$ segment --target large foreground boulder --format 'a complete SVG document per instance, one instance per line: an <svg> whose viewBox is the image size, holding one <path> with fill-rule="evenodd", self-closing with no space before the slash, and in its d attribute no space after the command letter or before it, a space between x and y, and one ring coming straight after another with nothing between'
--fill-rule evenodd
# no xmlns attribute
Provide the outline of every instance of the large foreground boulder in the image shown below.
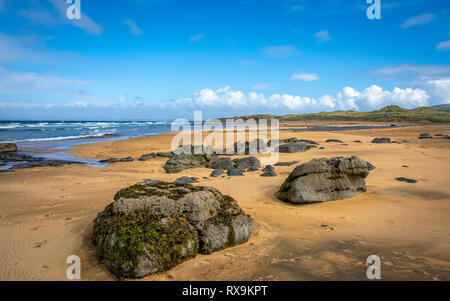
<svg viewBox="0 0 450 301"><path fill-rule="evenodd" d="M115 195L114 202L109 205L97 217L94 222L92 239L97 248L98 260L119 278L141 278L151 274L169 270L187 259L195 257L199 253L207 254L246 242L250 237L252 230L252 222L250 216L244 213L233 198L222 194L213 188L146 180L133 186L123 189Z"/></svg>
<svg viewBox="0 0 450 301"><path fill-rule="evenodd" d="M312 160L295 168L281 187L278 193L278 197L283 201L295 203L311 203L329 201L350 198L366 191L365 179L369 173L369 170L367 162L357 157L345 158L340 157L328 159L326 158Z"/></svg>

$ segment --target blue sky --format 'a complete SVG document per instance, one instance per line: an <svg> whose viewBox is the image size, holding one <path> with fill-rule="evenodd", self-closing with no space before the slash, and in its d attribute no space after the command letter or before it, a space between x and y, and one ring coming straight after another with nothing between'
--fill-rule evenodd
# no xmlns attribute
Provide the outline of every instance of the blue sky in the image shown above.
<svg viewBox="0 0 450 301"><path fill-rule="evenodd" d="M374 110L393 103L406 107L450 103L450 3L446 0L381 0L381 20L369 20L366 16L367 0L277 0L229 0L225 1L141 0L118 1L98 0L81 0L82 20L69 20L66 16L66 0L0 0L0 119L33 119L96 120L131 119L162 120L177 118L193 118L193 110L202 110L205 117L223 117L257 113L283 114L339 110Z"/></svg>

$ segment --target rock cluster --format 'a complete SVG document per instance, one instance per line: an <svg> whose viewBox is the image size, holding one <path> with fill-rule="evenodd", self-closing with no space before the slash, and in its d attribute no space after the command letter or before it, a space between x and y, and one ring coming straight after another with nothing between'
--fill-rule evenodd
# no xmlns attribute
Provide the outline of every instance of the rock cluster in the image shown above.
<svg viewBox="0 0 450 301"><path fill-rule="evenodd" d="M16 152L18 149L17 145L12 143L0 143L0 153L3 153Z"/></svg>
<svg viewBox="0 0 450 301"><path fill-rule="evenodd" d="M383 137L385 138L377 138L373 139L371 143L381 144L384 143L391 143L391 139L389 138Z"/></svg>
<svg viewBox="0 0 450 301"><path fill-rule="evenodd" d="M194 257L199 253L208 254L233 246L244 243L249 239L252 231L252 222L250 216L244 212L233 198L222 194L213 188L146 180L133 186L121 190L114 196L114 202L109 205L97 217L94 222L92 239L97 249L97 259L119 278L139 278L171 269L185 260Z"/></svg>
<svg viewBox="0 0 450 301"><path fill-rule="evenodd" d="M310 203L337 200L353 197L361 193L366 191L365 179L369 173L369 168L367 162L357 157L345 158L340 157L328 159L326 158L318 159L314 159L309 162L296 167L283 184L278 192L278 196L281 200L294 203Z"/></svg>

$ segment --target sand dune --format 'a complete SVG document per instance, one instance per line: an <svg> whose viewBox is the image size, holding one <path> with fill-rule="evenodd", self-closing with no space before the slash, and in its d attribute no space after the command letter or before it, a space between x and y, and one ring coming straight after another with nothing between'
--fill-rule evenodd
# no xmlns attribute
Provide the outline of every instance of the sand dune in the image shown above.
<svg viewBox="0 0 450 301"><path fill-rule="evenodd" d="M198 185L211 186L235 198L239 204L254 220L254 231L248 243L207 256L201 255L182 264L169 272L149 277L144 280L366 280L366 259L370 254L379 255L382 260L382 278L386 280L450 280L450 140L417 140L419 133L450 134L450 125L416 125L403 128L333 132L280 132L281 138L294 137L318 141L325 149L314 149L304 153L281 154L280 161L297 161L306 162L316 157L359 156L378 167L367 178L368 192L351 199L304 206L283 203L273 195L294 167L275 167L280 176L273 178L261 178L259 172L247 174L243 177L200 180ZM209 177L211 169L191 169L175 175L167 175L162 167L166 159L160 158L144 162L115 163L105 168L78 166L51 167L0 173L0 280L66 280L66 257L73 254L80 256L82 265L82 280L111 280L115 279L104 267L98 264L90 237L93 219L112 199L117 190L147 178L171 181L182 176ZM70 152L75 155L88 158L137 157L150 152L169 151L173 132L160 135L83 145ZM371 145L372 138L384 136L409 143ZM396 177L406 177L418 180L418 184L409 184L396 181ZM323 143L329 138L340 139L349 145ZM356 139L364 143L353 143Z"/></svg>

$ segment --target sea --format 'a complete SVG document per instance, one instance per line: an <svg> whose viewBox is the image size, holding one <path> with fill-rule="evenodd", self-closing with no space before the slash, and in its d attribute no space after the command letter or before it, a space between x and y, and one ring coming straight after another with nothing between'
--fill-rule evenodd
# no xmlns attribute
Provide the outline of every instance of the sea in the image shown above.
<svg viewBox="0 0 450 301"><path fill-rule="evenodd" d="M0 121L0 143L14 143L18 146L20 153L24 154L52 159L74 161L91 165L100 165L96 160L92 160L75 157L65 152L77 145L104 141L126 139L146 135L154 135L171 131L171 121Z"/></svg>

